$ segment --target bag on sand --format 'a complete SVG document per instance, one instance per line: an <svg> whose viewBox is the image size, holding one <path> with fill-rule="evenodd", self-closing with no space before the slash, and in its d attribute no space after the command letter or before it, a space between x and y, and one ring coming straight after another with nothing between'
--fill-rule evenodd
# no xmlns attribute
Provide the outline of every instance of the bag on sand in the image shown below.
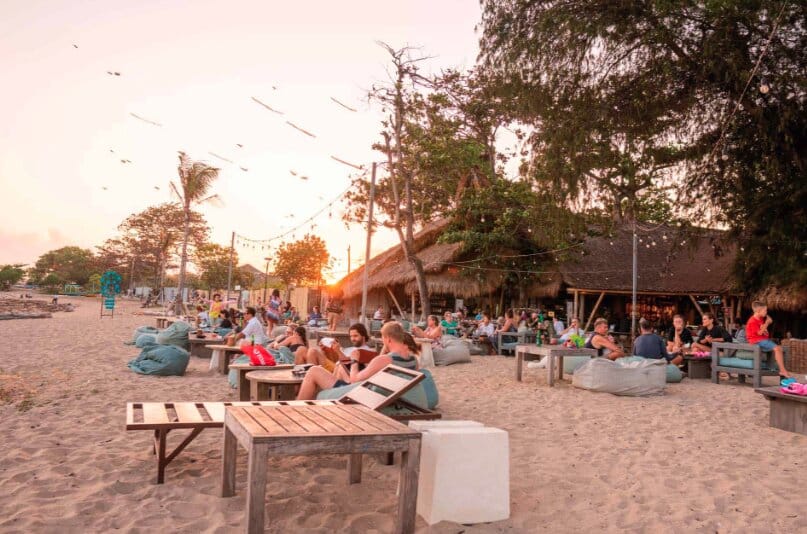
<svg viewBox="0 0 807 534"><path fill-rule="evenodd" d="M169 327L157 334L156 340L159 345L173 345L187 349L189 348L189 333L191 329L191 325L183 321L179 321L171 324Z"/></svg>
<svg viewBox="0 0 807 534"><path fill-rule="evenodd" d="M242 352L249 357L251 365L256 366L275 366L276 362L273 356L263 346L257 345L250 345L246 344L241 346Z"/></svg>
<svg viewBox="0 0 807 534"><path fill-rule="evenodd" d="M156 327L150 326L141 326L135 330L132 338L131 342L124 342L125 345L134 345L137 343L137 339L143 334L150 334L155 335L160 331Z"/></svg>
<svg viewBox="0 0 807 534"><path fill-rule="evenodd" d="M457 338L452 336L443 336L441 339L442 348L433 348L434 365L441 366L451 365L457 363L466 363L471 361L470 354L470 349L468 344Z"/></svg>
<svg viewBox="0 0 807 534"><path fill-rule="evenodd" d="M624 358L613 361L603 358L595 358L577 368L573 376L572 383L575 387L596 391L628 396L642 396L662 394L666 386L666 361L660 360L644 359L640 361L622 361Z"/></svg>
<svg viewBox="0 0 807 534"><path fill-rule="evenodd" d="M156 338L155 334L144 333L146 334L140 334L135 343L135 347L142 349L150 346L157 345Z"/></svg>
<svg viewBox="0 0 807 534"><path fill-rule="evenodd" d="M189 362L189 355L188 351L173 345L153 345L143 349L138 357L128 363L128 367L139 374L169 376L183 376Z"/></svg>

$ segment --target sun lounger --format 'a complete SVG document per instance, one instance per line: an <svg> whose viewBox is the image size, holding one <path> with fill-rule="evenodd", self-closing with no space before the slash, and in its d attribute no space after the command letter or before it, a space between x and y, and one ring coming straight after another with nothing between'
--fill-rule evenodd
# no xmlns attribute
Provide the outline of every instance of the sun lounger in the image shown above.
<svg viewBox="0 0 807 534"><path fill-rule="evenodd" d="M226 407L291 405L304 405L309 406L343 404L360 404L401 421L416 419L440 419L440 414L404 401L400 397L425 378L422 373L392 365L388 365L372 377L337 400L309 401L222 402L127 402L126 430L154 430L153 452L157 455L158 472L157 483L164 483L165 468L191 442L206 428L223 428ZM188 429L192 431L172 452L166 454L168 432L178 429Z"/></svg>

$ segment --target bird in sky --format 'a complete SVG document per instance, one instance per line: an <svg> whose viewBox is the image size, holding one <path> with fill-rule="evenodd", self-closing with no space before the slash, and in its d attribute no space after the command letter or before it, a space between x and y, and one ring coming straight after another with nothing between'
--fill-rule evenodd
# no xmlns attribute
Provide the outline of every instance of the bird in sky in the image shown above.
<svg viewBox="0 0 807 534"><path fill-rule="evenodd" d="M125 159L120 159L121 163L126 164L131 163L131 160Z"/></svg>
<svg viewBox="0 0 807 534"><path fill-rule="evenodd" d="M160 190L160 187L158 186L154 186L154 189L158 191Z"/></svg>
<svg viewBox="0 0 807 534"><path fill-rule="evenodd" d="M74 44L72 46L77 49L78 47L78 45Z"/></svg>
<svg viewBox="0 0 807 534"><path fill-rule="evenodd" d="M248 172L248 168L244 167L240 166L242 167L238 167L244 172Z"/></svg>
<svg viewBox="0 0 807 534"><path fill-rule="evenodd" d="M113 149L109 149L110 154L111 153L114 153L114 150Z"/></svg>
<svg viewBox="0 0 807 534"><path fill-rule="evenodd" d="M114 71L107 71L107 74L111 76L116 76L120 77L121 76L120 72Z"/></svg>
<svg viewBox="0 0 807 534"><path fill-rule="evenodd" d="M103 185L102 190L104 190L104 191L108 190L108 188L104 186Z"/></svg>
<svg viewBox="0 0 807 534"><path fill-rule="evenodd" d="M239 148L243 148L243 145L239 143L238 143L235 145Z"/></svg>
<svg viewBox="0 0 807 534"><path fill-rule="evenodd" d="M297 176L297 173L293 170L291 170L289 171L292 176Z"/></svg>
<svg viewBox="0 0 807 534"><path fill-rule="evenodd" d="M308 176L300 176L300 179L303 180L308 180Z"/></svg>

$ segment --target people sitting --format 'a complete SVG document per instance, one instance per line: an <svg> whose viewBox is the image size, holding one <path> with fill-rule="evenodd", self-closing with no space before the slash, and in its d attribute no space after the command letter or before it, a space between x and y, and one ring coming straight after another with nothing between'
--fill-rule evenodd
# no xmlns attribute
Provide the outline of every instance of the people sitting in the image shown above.
<svg viewBox="0 0 807 534"><path fill-rule="evenodd" d="M385 317L383 305L379 305L373 315L373 320L380 321L384 320Z"/></svg>
<svg viewBox="0 0 807 534"><path fill-rule="evenodd" d="M558 332L560 335L560 342L562 343L566 341L573 335L583 336L584 332L579 326L579 320L575 317L570 318L570 326Z"/></svg>
<svg viewBox="0 0 807 534"><path fill-rule="evenodd" d="M498 351L502 343L502 338L501 333L516 332L517 330L517 326L515 322L515 314L513 309L508 309L505 313L505 317L502 325L494 331L496 335L493 340L494 348Z"/></svg>
<svg viewBox="0 0 807 534"><path fill-rule="evenodd" d="M438 317L434 315L429 315L427 318L427 326L425 330L415 325L412 326L412 333L415 337L430 338L433 346L439 346L443 333Z"/></svg>
<svg viewBox="0 0 807 534"><path fill-rule="evenodd" d="M489 315L485 313L473 334L476 339L477 337L478 344L485 350L487 354L495 354L495 349L492 342L494 337L495 330L495 326L491 321Z"/></svg>
<svg viewBox="0 0 807 534"><path fill-rule="evenodd" d="M210 318L208 313L202 305L198 305L196 308L197 313L196 320L196 325L198 328L202 328L206 327L210 325Z"/></svg>
<svg viewBox="0 0 807 534"><path fill-rule="evenodd" d="M597 350L597 356L604 356L613 361L626 355L623 349L615 343L613 339L608 333L608 321L603 318L596 318L594 325L594 332L590 338L585 342L585 348L593 349Z"/></svg>
<svg viewBox="0 0 807 534"><path fill-rule="evenodd" d="M773 351L775 359L779 369L780 379L781 386L786 386L796 381L790 375L785 366L783 351L781 346L774 343L770 338L769 327L773 321L771 317L767 315L767 306L763 303L755 300L752 304L753 315L749 318L746 324L746 335L748 342L759 346L762 351L768 352Z"/></svg>
<svg viewBox="0 0 807 534"><path fill-rule="evenodd" d="M278 349L284 341L295 333L294 331L295 329L294 325L287 325L283 333L274 338L268 345L268 348L274 349Z"/></svg>
<svg viewBox="0 0 807 534"><path fill-rule="evenodd" d="M697 351L710 352L712 347L712 342L732 342L732 335L716 323L714 315L710 312L704 312L702 320L703 326L698 334L697 339L692 345L692 350Z"/></svg>
<svg viewBox="0 0 807 534"><path fill-rule="evenodd" d="M531 330L535 331L542 327L542 320L539 316L539 314L537 311L533 311L530 315L526 322L526 326Z"/></svg>
<svg viewBox="0 0 807 534"><path fill-rule="evenodd" d="M450 311L446 311L444 314L444 318L441 322L440 325L446 335L456 336L458 324L454 317Z"/></svg>
<svg viewBox="0 0 807 534"><path fill-rule="evenodd" d="M240 332L233 334L235 341L246 340L251 343L261 345L265 344L267 341L264 328L256 316L256 311L254 307L248 306L244 313L246 324Z"/></svg>
<svg viewBox="0 0 807 534"><path fill-rule="evenodd" d="M633 349L633 355L639 356L650 359L664 359L668 362L677 365L683 362L683 358L680 354L675 356L670 355L667 350L665 340L660 336L654 333L650 323L646 318L641 318L639 322L640 331L640 335L635 339Z"/></svg>
<svg viewBox="0 0 807 534"><path fill-rule="evenodd" d="M359 370L358 360L352 360L348 366L338 363L333 374L320 366L312 367L306 374L301 385L297 398L299 400L312 400L316 398L318 391L360 382L374 375L388 365L393 364L413 370L419 368L417 359L406 342L405 333L400 323L394 322L385 323L381 330L381 339L390 352L375 357L363 370Z"/></svg>
<svg viewBox="0 0 807 534"><path fill-rule="evenodd" d="M290 324L286 331L287 335L279 342L274 342L270 348L277 349L286 346L295 356L295 362L297 362L298 356L302 359L308 350L307 340L307 336L305 328L301 326L297 326Z"/></svg>
<svg viewBox="0 0 807 534"><path fill-rule="evenodd" d="M685 348L689 348L694 341L691 332L685 327L683 318L680 314L676 314L673 318L673 327L668 331L667 338L667 351L672 354L681 354Z"/></svg>
<svg viewBox="0 0 807 534"><path fill-rule="evenodd" d="M564 324L556 314L553 318L553 323L552 323L554 331L557 336L560 336L563 331L565 331L565 327Z"/></svg>
<svg viewBox="0 0 807 534"><path fill-rule="evenodd" d="M372 351L375 350L368 345L370 337L364 324L360 323L355 323L349 327L349 335L351 346L343 348L335 339L330 346L327 346L320 341L317 347L313 347L308 350L298 358L296 353L295 364L299 365L304 364L312 364L321 366L330 372L334 371L336 365L339 361L349 359L354 352L360 349Z"/></svg>
<svg viewBox="0 0 807 534"><path fill-rule="evenodd" d="M219 311L219 316L221 320L219 326L221 328L225 328L230 329L234 328L230 318L230 312L224 308Z"/></svg>
<svg viewBox="0 0 807 534"><path fill-rule="evenodd" d="M318 326L318 322L323 319L319 306L315 305L312 310L308 317L308 325L314 327Z"/></svg>

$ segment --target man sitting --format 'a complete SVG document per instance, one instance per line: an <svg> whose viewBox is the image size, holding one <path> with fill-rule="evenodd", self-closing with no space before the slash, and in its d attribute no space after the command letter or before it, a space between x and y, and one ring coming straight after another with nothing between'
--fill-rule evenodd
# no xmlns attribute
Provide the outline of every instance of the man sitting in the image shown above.
<svg viewBox="0 0 807 534"><path fill-rule="evenodd" d="M383 305L379 305L375 312L374 311L373 320L379 321L383 321L385 316L384 312L384 308Z"/></svg>
<svg viewBox="0 0 807 534"><path fill-rule="evenodd" d="M312 312L308 315L308 325L316 327L321 319L322 321L322 316L319 306L314 305Z"/></svg>
<svg viewBox="0 0 807 534"><path fill-rule="evenodd" d="M260 345L264 345L268 340L266 336L264 327L260 322L256 315L256 309L250 306L245 309L244 318L246 320L246 324L240 332L234 335L236 342L243 339L251 343Z"/></svg>
<svg viewBox="0 0 807 534"><path fill-rule="evenodd" d="M696 351L711 352L711 347L713 342L732 342L732 336L718 324L716 324L714 315L710 312L703 313L703 326L697 337L697 341L693 343L692 348Z"/></svg>
<svg viewBox="0 0 807 534"><path fill-rule="evenodd" d="M444 313L444 318L440 323L446 335L456 336L458 324L453 315L449 310Z"/></svg>
<svg viewBox="0 0 807 534"><path fill-rule="evenodd" d="M490 355L496 353L492 343L495 330L495 325L491 322L489 314L484 313L481 320L473 334L477 339L480 346Z"/></svg>
<svg viewBox="0 0 807 534"><path fill-rule="evenodd" d="M350 359L354 352L361 349L371 351L376 350L368 345L370 337L365 326L360 323L355 323L349 327L349 335L351 346L343 348L335 339L329 347L324 345L321 340L318 347L310 348L304 356L296 359L295 364L309 364L320 365L330 372L334 371L339 361Z"/></svg>
<svg viewBox="0 0 807 534"><path fill-rule="evenodd" d="M650 322L643 318L639 320L639 325L641 334L634 340L633 355L639 356L650 359L665 359L670 363L677 365L683 362L683 358L680 354L674 357L667 352L664 339L653 332Z"/></svg>
<svg viewBox="0 0 807 534"><path fill-rule="evenodd" d="M779 369L780 377L780 385L786 386L795 381L785 367L783 352L782 347L774 343L770 338L770 334L768 328L773 321L771 317L767 315L767 306L763 303L755 300L752 304L753 315L749 319L746 325L746 336L749 343L758 345L762 351L767 352L773 351L775 359Z"/></svg>
<svg viewBox="0 0 807 534"><path fill-rule="evenodd" d="M593 349L597 350L597 355L606 357L612 361L625 356L624 350L614 342L613 338L608 333L608 321L603 318L596 318L594 325L594 332L585 344L585 348Z"/></svg>

